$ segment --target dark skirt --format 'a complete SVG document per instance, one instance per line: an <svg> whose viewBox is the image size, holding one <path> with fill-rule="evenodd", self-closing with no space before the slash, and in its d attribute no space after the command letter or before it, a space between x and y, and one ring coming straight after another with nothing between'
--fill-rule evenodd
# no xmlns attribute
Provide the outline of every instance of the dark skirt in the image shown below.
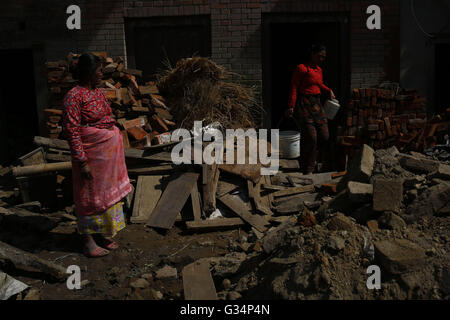
<svg viewBox="0 0 450 320"><path fill-rule="evenodd" d="M313 124L317 126L320 126L327 123L327 117L320 99L322 97L319 95L299 95L294 112L294 114L299 124Z"/></svg>

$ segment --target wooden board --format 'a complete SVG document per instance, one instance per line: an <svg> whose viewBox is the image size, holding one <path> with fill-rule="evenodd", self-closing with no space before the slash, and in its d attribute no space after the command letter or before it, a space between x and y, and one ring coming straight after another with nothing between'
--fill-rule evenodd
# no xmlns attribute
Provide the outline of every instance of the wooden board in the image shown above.
<svg viewBox="0 0 450 320"><path fill-rule="evenodd" d="M296 194L303 193L307 192L314 191L315 188L314 185L309 185L305 186L300 186L291 188L284 190L280 190L273 193L273 197L278 197Z"/></svg>
<svg viewBox="0 0 450 320"><path fill-rule="evenodd" d="M253 202L256 210L266 215L271 215L273 214L269 206L264 203L261 199L260 192L260 186L261 186L260 182L254 185L253 182L248 180L247 182L248 188L249 197Z"/></svg>
<svg viewBox="0 0 450 320"><path fill-rule="evenodd" d="M240 217L246 222L257 229L259 231L264 233L267 229L266 225L267 221L259 215L252 214L249 209L246 203L237 195L227 194L219 198L222 203Z"/></svg>
<svg viewBox="0 0 450 320"><path fill-rule="evenodd" d="M219 197L220 197L226 194L239 188L239 186L235 184L224 181L219 181L218 184L216 192L216 196Z"/></svg>
<svg viewBox="0 0 450 320"><path fill-rule="evenodd" d="M199 175L200 174L188 172L169 182L160 199L157 205L150 216L147 225L153 227L166 229L170 229L173 225L176 219L177 215L182 209L191 193L193 185L197 182Z"/></svg>
<svg viewBox="0 0 450 320"><path fill-rule="evenodd" d="M166 175L170 174L174 171L176 167L171 164L167 164L169 165L160 165L156 166L152 165L153 166L145 165L140 165L128 166L128 174L131 175Z"/></svg>
<svg viewBox="0 0 450 320"><path fill-rule="evenodd" d="M208 165L204 163L202 168L203 190L203 210L207 213L213 212L216 208L216 194L217 186L220 174L217 164Z"/></svg>
<svg viewBox="0 0 450 320"><path fill-rule="evenodd" d="M254 182L258 182L261 177L261 165L257 164L236 164L232 165L228 164L222 164L218 166L222 170L242 177L248 180L250 180Z"/></svg>
<svg viewBox="0 0 450 320"><path fill-rule="evenodd" d="M221 229L236 227L245 225L245 222L241 218L237 217L238 218L218 218L209 220L191 221L187 221L186 224L187 229L190 230L196 231L200 230Z"/></svg>
<svg viewBox="0 0 450 320"><path fill-rule="evenodd" d="M147 222L150 216L157 204L161 196L162 192L162 187L161 183L164 176L158 175L153 176L139 176L136 187L135 199L134 203L133 212L130 221L133 223L143 223Z"/></svg>
<svg viewBox="0 0 450 320"><path fill-rule="evenodd" d="M171 153L169 152L161 152L153 154L149 152L151 150L139 150L129 148L131 149L125 149L125 157L128 159L137 159L153 161L164 162L172 162ZM57 149L66 150L70 150L67 141L58 139L52 139L38 136L34 136L34 143L39 146L43 146Z"/></svg>
<svg viewBox="0 0 450 320"><path fill-rule="evenodd" d="M207 261L197 261L184 267L182 271L183 284L184 292L184 296L185 300L216 300L218 299L216 291L212 277L209 268L211 264Z"/></svg>
<svg viewBox="0 0 450 320"><path fill-rule="evenodd" d="M191 196L192 208L193 212L194 220L199 221L201 220L201 209L200 196L198 190L197 184L195 183L192 188L191 192Z"/></svg>

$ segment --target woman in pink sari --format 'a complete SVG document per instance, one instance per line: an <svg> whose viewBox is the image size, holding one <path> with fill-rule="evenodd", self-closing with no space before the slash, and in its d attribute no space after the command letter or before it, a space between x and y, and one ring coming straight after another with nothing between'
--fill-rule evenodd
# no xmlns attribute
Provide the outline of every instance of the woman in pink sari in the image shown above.
<svg viewBox="0 0 450 320"><path fill-rule="evenodd" d="M121 201L132 189L128 176L125 163L122 136L115 124L115 120L111 117L112 111L102 90L96 87L102 78L101 65L99 58L92 54L82 54L73 68L73 77L79 80L79 85L70 90L64 98L63 125L65 134L71 150L72 162L73 191L78 230L82 234L84 241L84 254L89 257L99 257L107 255L110 251L118 248L118 244L112 240L116 233L125 227L125 222Z"/></svg>

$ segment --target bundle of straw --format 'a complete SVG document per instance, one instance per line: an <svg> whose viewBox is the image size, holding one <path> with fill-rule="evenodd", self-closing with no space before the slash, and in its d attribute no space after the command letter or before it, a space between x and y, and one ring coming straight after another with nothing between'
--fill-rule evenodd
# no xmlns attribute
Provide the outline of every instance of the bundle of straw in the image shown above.
<svg viewBox="0 0 450 320"><path fill-rule="evenodd" d="M233 129L254 127L254 121L252 117L252 109L260 108L254 98L254 93L252 88L245 87L231 80L234 75L208 58L200 57L179 60L174 68L169 68L158 75L157 85L160 92L164 97L178 126L191 129L195 120L203 120L207 124L217 121L221 123L223 127Z"/></svg>

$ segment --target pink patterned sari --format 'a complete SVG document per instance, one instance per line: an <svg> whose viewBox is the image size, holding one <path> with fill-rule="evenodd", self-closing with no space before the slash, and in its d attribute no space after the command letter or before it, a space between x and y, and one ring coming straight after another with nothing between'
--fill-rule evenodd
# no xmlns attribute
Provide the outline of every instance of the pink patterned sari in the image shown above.
<svg viewBox="0 0 450 320"><path fill-rule="evenodd" d="M93 178L92 180L86 180L81 177L80 166L79 162L72 161L72 169L74 201L76 211L79 216L87 216L100 213L106 210L118 202L128 194L132 189L128 176L125 160L122 136L118 128L114 126L112 130L104 129L100 129L93 127L81 127L81 137Z"/></svg>

